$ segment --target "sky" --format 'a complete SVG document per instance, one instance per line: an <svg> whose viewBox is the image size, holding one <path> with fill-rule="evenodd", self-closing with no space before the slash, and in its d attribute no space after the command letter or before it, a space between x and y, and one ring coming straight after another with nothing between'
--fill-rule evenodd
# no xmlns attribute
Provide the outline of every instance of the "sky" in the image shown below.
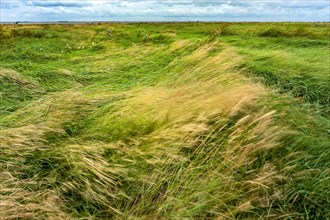
<svg viewBox="0 0 330 220"><path fill-rule="evenodd" d="M0 0L1 6L0 22L23 21L123 21L326 21L330 22L330 0L238 0L134 0L82 0L78 1L64 0Z"/></svg>

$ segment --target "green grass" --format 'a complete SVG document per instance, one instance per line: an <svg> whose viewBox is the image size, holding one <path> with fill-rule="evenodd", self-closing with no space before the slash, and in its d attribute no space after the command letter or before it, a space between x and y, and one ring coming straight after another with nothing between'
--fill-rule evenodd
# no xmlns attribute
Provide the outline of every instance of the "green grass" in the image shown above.
<svg viewBox="0 0 330 220"><path fill-rule="evenodd" d="M3 219L238 219L330 219L330 137L329 98L330 90L329 23L142 23L110 24L66 25L2 25L0 31L0 196L0 211Z"/></svg>

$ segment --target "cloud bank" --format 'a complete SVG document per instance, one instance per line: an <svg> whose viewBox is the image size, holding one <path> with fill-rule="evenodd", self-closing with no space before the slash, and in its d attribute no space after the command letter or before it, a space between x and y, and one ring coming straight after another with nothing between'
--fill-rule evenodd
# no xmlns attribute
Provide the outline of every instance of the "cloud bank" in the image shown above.
<svg viewBox="0 0 330 220"><path fill-rule="evenodd" d="M19 0L0 0L1 4L1 12L0 16L1 22L20 21L198 21L300 21L330 21L329 13L330 9L330 5L329 0L294 0L290 1L284 0L234 0L228 1L216 0L143 0L84 0L76 1L54 0L33 1Z"/></svg>

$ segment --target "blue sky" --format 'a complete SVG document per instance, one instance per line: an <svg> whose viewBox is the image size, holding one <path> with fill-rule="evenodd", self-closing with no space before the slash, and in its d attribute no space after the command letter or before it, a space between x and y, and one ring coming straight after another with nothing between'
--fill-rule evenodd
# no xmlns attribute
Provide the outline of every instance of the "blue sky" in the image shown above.
<svg viewBox="0 0 330 220"><path fill-rule="evenodd" d="M197 21L195 20L204 21L330 21L329 15L330 5L329 0L312 0L308 1L302 0L256 0L252 1L248 0L149 0L82 0L78 1L58 0L0 0L1 4L1 22L16 21Z"/></svg>

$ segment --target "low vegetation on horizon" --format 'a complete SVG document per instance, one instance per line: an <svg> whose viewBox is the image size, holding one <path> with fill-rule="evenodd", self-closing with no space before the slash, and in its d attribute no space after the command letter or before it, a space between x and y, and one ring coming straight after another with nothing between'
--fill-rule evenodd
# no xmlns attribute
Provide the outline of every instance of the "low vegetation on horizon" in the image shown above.
<svg viewBox="0 0 330 220"><path fill-rule="evenodd" d="M221 219L330 219L330 23L98 23L92 24L57 24L0 25L0 219Z"/></svg>

